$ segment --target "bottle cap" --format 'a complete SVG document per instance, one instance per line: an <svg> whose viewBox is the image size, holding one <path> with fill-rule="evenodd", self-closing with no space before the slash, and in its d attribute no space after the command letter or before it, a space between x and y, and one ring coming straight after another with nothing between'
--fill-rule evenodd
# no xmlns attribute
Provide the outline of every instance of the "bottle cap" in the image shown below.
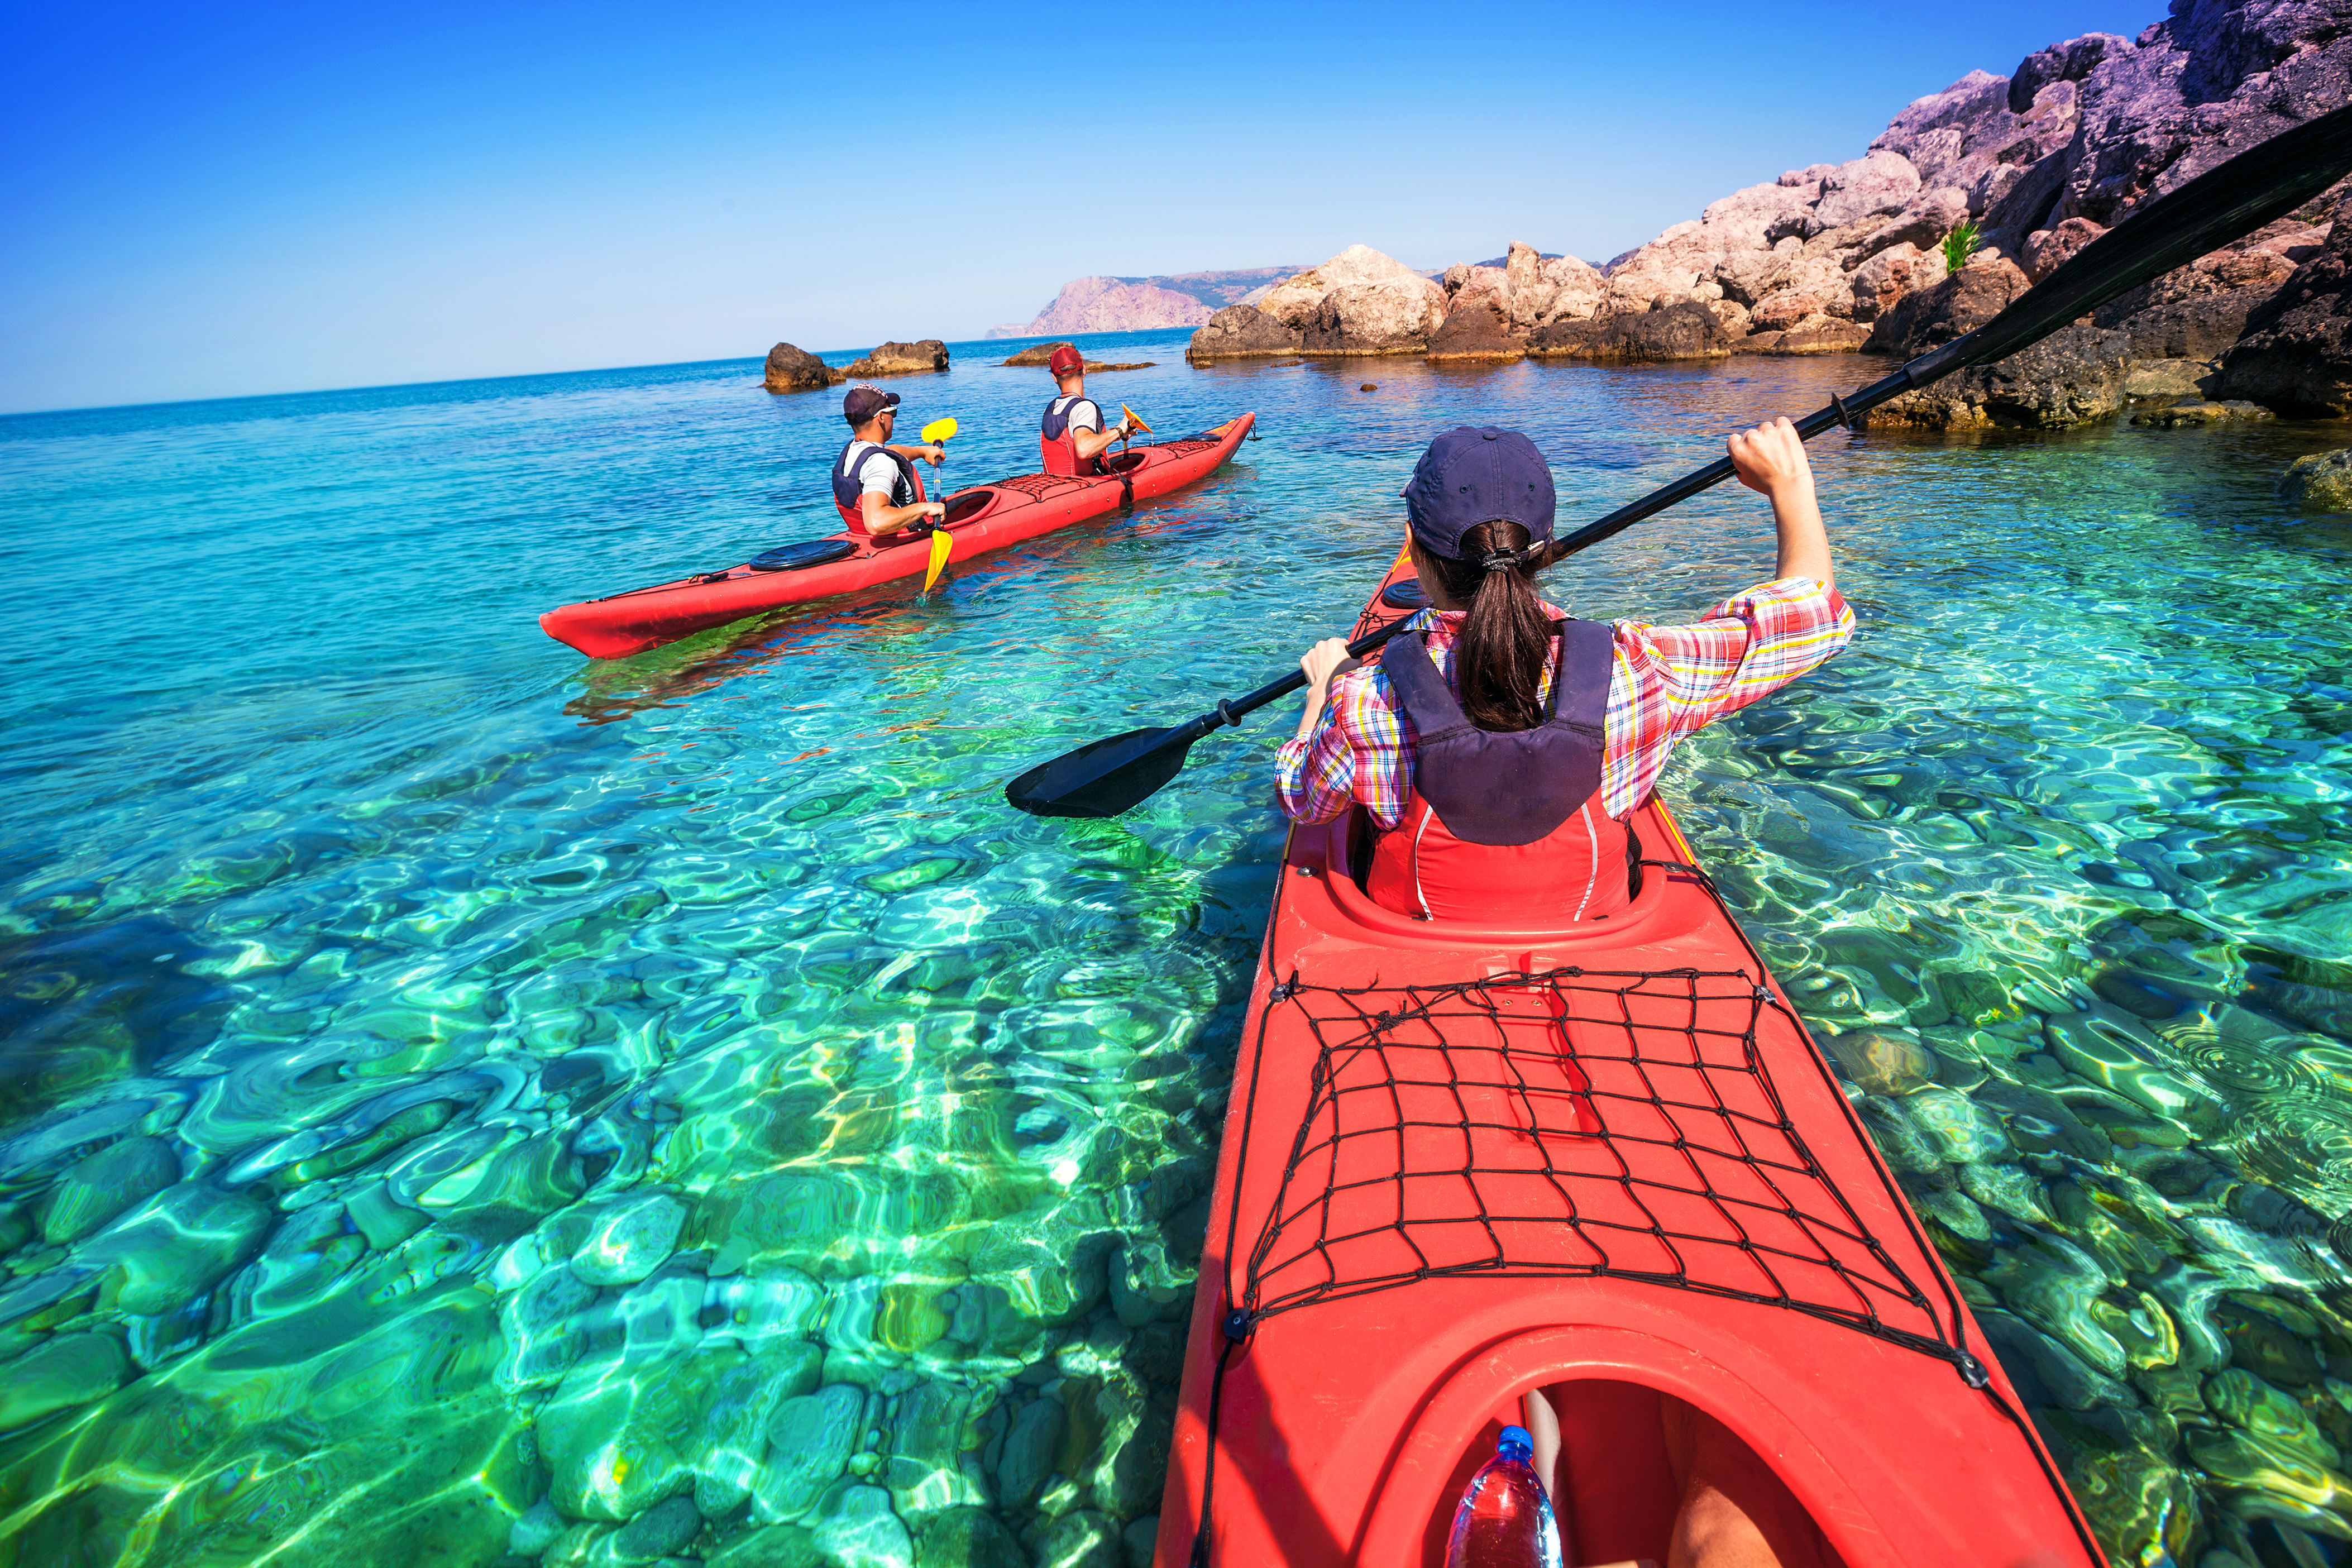
<svg viewBox="0 0 2352 1568"><path fill-rule="evenodd" d="M1505 1426L1500 1434L1499 1446L1507 1447L1513 1445L1532 1449L1532 1438L1528 1430L1518 1426Z"/></svg>

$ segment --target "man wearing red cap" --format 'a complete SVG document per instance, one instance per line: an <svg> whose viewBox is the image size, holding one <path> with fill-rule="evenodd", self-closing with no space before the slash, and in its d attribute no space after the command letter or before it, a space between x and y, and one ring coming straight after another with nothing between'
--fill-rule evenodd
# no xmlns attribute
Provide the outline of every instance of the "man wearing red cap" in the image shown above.
<svg viewBox="0 0 2352 1568"><path fill-rule="evenodd" d="M1091 475L1100 472L1099 454L1129 432L1126 418L1106 430L1099 406L1084 395L1084 357L1072 344L1056 347L1047 363L1059 392L1046 408L1041 425L1041 456L1046 474Z"/></svg>

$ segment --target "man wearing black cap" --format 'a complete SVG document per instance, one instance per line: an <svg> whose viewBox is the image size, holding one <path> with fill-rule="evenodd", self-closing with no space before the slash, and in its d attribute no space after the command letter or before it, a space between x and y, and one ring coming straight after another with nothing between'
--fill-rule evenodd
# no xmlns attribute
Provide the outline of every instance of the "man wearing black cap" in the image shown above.
<svg viewBox="0 0 2352 1568"><path fill-rule="evenodd" d="M898 395L861 383L844 396L844 415L852 428L852 438L845 447L831 470L835 500L847 529L877 536L896 533L919 521L944 517L945 508L926 499L911 463L919 458L937 466L943 458L943 449L936 446L890 446L887 441L894 428Z"/></svg>
<svg viewBox="0 0 2352 1568"><path fill-rule="evenodd" d="M1041 458L1046 474L1089 475L1100 472L1098 456L1129 431L1126 418L1106 430L1100 407L1084 395L1084 356L1073 346L1066 343L1054 350L1047 365L1056 383L1058 395L1049 402L1041 423Z"/></svg>

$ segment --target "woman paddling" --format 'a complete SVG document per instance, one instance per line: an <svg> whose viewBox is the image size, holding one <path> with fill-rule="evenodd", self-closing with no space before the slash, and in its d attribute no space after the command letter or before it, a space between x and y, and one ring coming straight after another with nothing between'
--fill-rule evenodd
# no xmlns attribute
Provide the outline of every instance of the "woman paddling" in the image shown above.
<svg viewBox="0 0 2352 1568"><path fill-rule="evenodd" d="M1831 556L1802 442L1785 417L1729 437L1729 454L1742 482L1770 498L1780 540L1777 574L1686 626L1580 622L1538 597L1532 581L1552 531L1555 500L1549 468L1524 435L1497 428L1456 428L1433 441L1405 490L1412 558L1431 601L1388 644L1377 668L1361 668L1339 638L1319 642L1300 658L1308 694L1298 733L1277 755L1279 800L1293 820L1326 823L1360 801L1376 828L1367 891L1381 906L1422 918L1540 926L1608 917L1630 903L1640 851L1622 821L1650 793L1675 743L1811 670L1851 641L1854 620L1832 584Z"/></svg>

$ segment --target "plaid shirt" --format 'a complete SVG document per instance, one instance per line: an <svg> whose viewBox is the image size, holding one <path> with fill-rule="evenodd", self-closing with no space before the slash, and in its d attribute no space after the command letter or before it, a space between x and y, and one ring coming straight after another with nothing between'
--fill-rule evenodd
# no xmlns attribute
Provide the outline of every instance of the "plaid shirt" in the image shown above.
<svg viewBox="0 0 2352 1568"><path fill-rule="evenodd" d="M1610 817L1623 818L1647 797L1678 741L1813 669L1850 643L1856 623L1837 591L1812 578L1789 577L1769 581L1718 605L1697 625L1658 626L1634 621L1614 622L1614 663L1607 708L1601 802ZM1331 681L1328 705L1311 736L1284 743L1276 759L1280 804L1292 819L1311 823L1329 821L1360 800L1384 829L1398 824L1412 791L1414 732L1384 670L1376 667L1349 671ZM1405 630L1428 630L1431 659L1451 686L1454 645L1465 616L1425 609L1405 622ZM1552 682L1549 667L1539 685L1546 697Z"/></svg>

